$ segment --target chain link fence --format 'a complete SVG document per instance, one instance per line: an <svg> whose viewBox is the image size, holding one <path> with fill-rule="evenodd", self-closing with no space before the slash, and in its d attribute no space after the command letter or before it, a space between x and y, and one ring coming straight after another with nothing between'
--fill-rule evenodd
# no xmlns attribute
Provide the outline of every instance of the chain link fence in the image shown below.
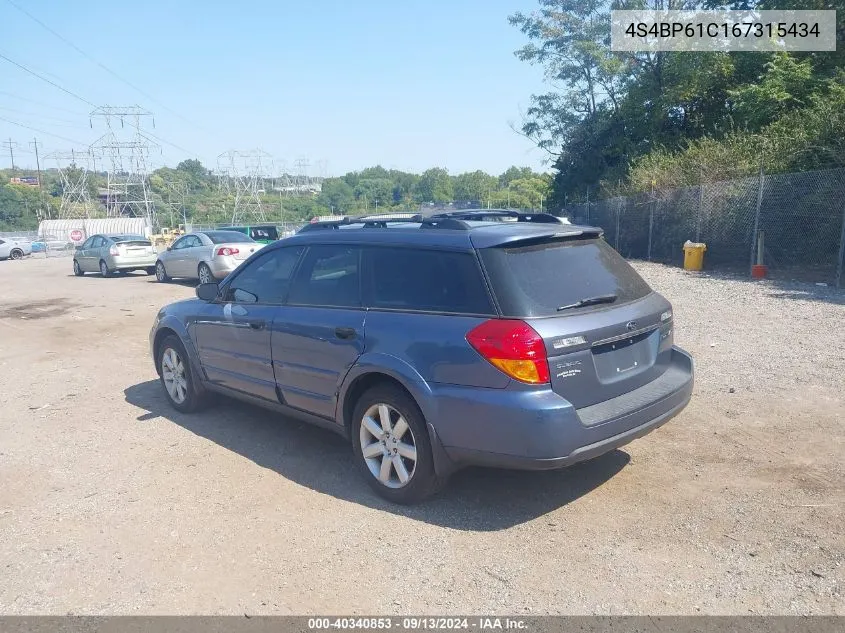
<svg viewBox="0 0 845 633"><path fill-rule="evenodd" d="M845 169L828 170L745 178L671 190L657 190L626 197L616 197L588 203L566 205L561 212L573 222L598 226L605 230L605 239L625 257L681 265L683 261L683 245L687 240L706 243L705 268L749 272L751 265L757 263L758 248L762 249L763 261L772 277L798 279L842 285L845 250Z"/></svg>

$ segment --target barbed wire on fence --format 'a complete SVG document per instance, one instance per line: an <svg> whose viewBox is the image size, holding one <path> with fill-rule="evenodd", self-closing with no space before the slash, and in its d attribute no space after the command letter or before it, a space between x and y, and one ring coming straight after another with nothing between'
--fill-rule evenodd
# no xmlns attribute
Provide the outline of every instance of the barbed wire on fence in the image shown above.
<svg viewBox="0 0 845 633"><path fill-rule="evenodd" d="M730 270L749 271L756 258L758 243L763 243L764 262L773 276L790 277L842 285L845 250L845 168L795 173L757 176L676 189L657 189L625 197L617 197L565 206L561 212L574 222L600 226L605 232L605 239L625 257L675 264L682 264L684 242L689 241L707 243L706 260L708 267Z"/></svg>

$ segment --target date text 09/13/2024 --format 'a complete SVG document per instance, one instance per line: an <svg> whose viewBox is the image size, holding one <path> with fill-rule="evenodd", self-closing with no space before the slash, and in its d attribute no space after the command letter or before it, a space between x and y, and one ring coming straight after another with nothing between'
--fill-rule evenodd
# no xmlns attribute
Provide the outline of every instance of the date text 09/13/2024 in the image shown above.
<svg viewBox="0 0 845 633"><path fill-rule="evenodd" d="M358 630L396 629L405 630L448 630L452 629L471 630L523 630L527 628L527 623L523 620L504 617L401 617L357 617L341 618L317 617L308 619L308 630L329 630L333 629Z"/></svg>

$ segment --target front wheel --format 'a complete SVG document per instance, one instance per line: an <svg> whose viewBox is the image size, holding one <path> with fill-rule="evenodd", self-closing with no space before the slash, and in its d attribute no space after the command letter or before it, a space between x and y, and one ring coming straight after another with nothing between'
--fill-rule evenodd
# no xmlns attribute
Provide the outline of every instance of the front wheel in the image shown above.
<svg viewBox="0 0 845 633"><path fill-rule="evenodd" d="M73 259L73 269L74 275L82 277L84 274L77 260Z"/></svg>
<svg viewBox="0 0 845 633"><path fill-rule="evenodd" d="M157 281L163 283L169 281L169 276L168 276L164 265L160 260L155 267L155 273Z"/></svg>
<svg viewBox="0 0 845 633"><path fill-rule="evenodd" d="M356 459L369 485L381 496L395 503L408 504L420 501L434 493L438 489L439 481L435 471L431 447L424 417L413 399L401 389L388 385L374 387L366 392L356 404L351 432Z"/></svg>
<svg viewBox="0 0 845 633"><path fill-rule="evenodd" d="M190 362L182 342L174 335L169 335L162 342L158 349L157 364L161 383L172 406L179 411L187 413L200 410L206 403L208 398L207 392L197 390L193 382Z"/></svg>
<svg viewBox="0 0 845 633"><path fill-rule="evenodd" d="M213 282L213 276L211 271L207 264L201 263L198 268L198 276L200 284L204 284Z"/></svg>
<svg viewBox="0 0 845 633"><path fill-rule="evenodd" d="M19 249L13 249L10 254L10 258L13 260L20 260L23 256L23 252Z"/></svg>

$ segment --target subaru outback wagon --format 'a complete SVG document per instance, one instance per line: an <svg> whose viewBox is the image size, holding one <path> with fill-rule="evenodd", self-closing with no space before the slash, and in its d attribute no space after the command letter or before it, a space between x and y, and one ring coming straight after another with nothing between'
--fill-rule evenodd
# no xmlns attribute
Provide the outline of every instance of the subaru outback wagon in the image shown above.
<svg viewBox="0 0 845 633"><path fill-rule="evenodd" d="M346 219L307 225L300 233L256 252L223 282L198 285L195 298L161 308L150 334L151 352L164 390L173 406L184 413L199 410L214 393L232 396L333 430L348 438L363 476L378 493L395 503L413 503L433 493L457 468L472 465L525 469L555 469L603 454L659 427L686 407L693 388L693 360L673 344L672 305L655 291L604 240L600 229L562 223L552 215L519 215L516 222L462 220L451 217L367 220Z"/></svg>

